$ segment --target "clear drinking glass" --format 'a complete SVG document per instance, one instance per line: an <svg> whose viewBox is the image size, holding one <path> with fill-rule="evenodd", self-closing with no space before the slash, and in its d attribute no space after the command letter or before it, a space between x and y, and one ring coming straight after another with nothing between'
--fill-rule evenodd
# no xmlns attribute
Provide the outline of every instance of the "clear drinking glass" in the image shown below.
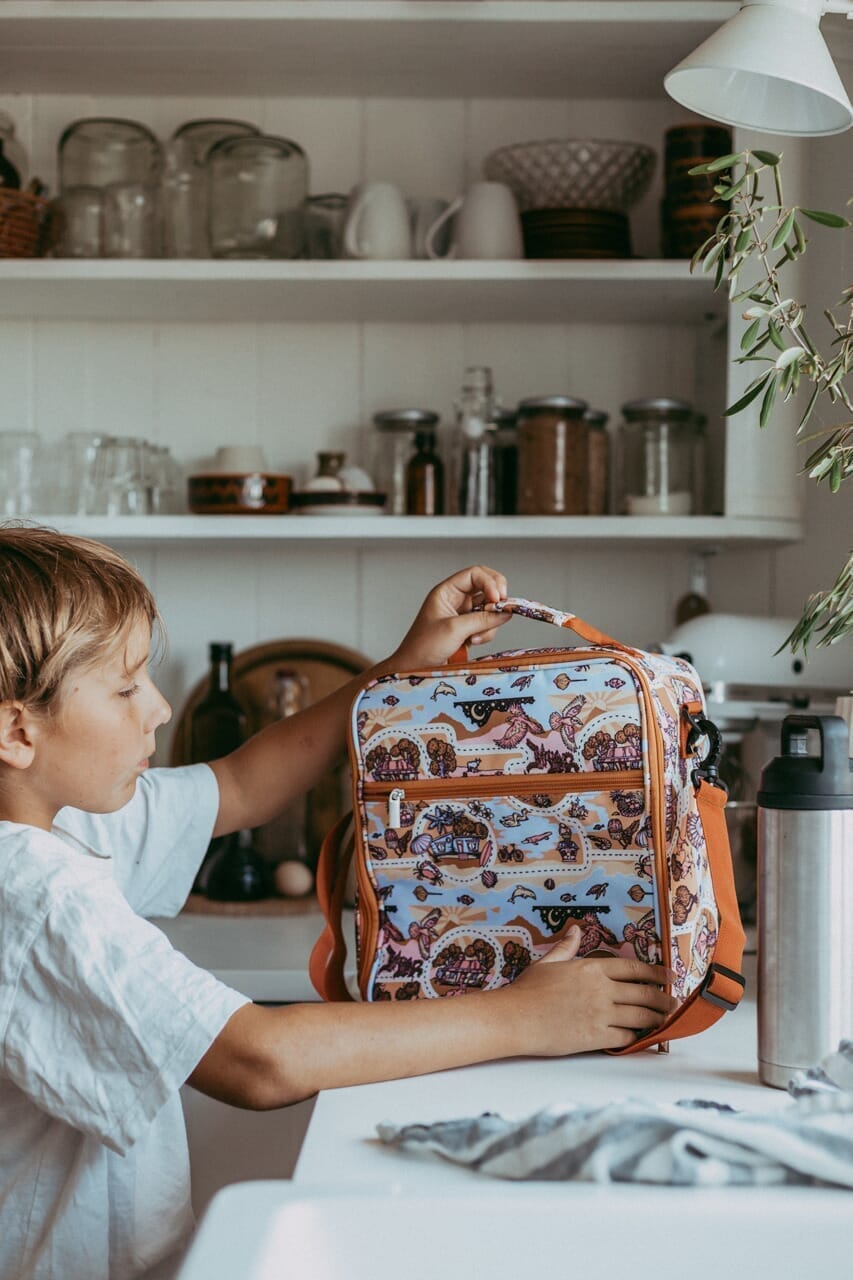
<svg viewBox="0 0 853 1280"><path fill-rule="evenodd" d="M308 257L312 259L337 259L341 257L343 231L349 203L349 196L341 194L330 193L308 197L306 208L306 232Z"/></svg>
<svg viewBox="0 0 853 1280"><path fill-rule="evenodd" d="M103 191L97 187L80 185L66 189L56 203L56 218L54 234L54 253L56 257L89 259L101 257L103 252Z"/></svg>
<svg viewBox="0 0 853 1280"><path fill-rule="evenodd" d="M41 467L42 453L40 436L33 431L13 432L0 432L0 510L7 516L28 516L40 509L42 496L41 487L42 478Z"/></svg>
<svg viewBox="0 0 853 1280"><path fill-rule="evenodd" d="M105 513L107 508L107 469L109 461L109 447L112 443L112 437L88 432L71 432L66 436L61 450L62 460L62 476L57 495L57 504L59 512L82 516Z"/></svg>
<svg viewBox="0 0 853 1280"><path fill-rule="evenodd" d="M187 121L176 130L166 147L164 173L162 187L164 248L165 257L210 258L211 252L208 225L208 186L205 164L210 149L218 142L229 137L258 135L260 131L255 125L243 121L211 118Z"/></svg>
<svg viewBox="0 0 853 1280"><path fill-rule="evenodd" d="M105 482L106 493L105 514L112 516L123 515L142 515L148 513L148 500L145 469L145 454L146 442L137 438L127 437L113 437L107 447L107 462Z"/></svg>
<svg viewBox="0 0 853 1280"><path fill-rule="evenodd" d="M305 234L305 209L308 185L308 160L301 146L287 139L265 135L226 138L214 145L208 154L207 165L209 188L209 228L213 257L236 258L297 258L303 253Z"/></svg>

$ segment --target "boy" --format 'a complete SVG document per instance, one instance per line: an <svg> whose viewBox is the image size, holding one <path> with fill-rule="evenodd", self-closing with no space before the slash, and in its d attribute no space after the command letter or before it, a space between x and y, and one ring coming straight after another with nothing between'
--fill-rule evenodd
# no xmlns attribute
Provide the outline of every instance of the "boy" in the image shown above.
<svg viewBox="0 0 853 1280"><path fill-rule="evenodd" d="M660 1021L670 1009L665 970L619 959L576 959L578 930L510 987L451 1001L258 1008L179 955L145 915L177 913L186 897L211 836L260 825L313 785L339 755L356 681L315 706L266 729L225 759L181 769L147 769L158 729L171 713L147 671L157 607L137 572L105 546L38 528L0 528L0 1224L0 1279L118 1280L171 1275L191 1228L188 1158L178 1089L184 1083L237 1106L263 1109L286 1105L322 1089L419 1073L523 1053L548 1055L619 1046ZM434 587L397 651L371 673L443 663L462 643L489 640L505 616L471 611L506 596L506 581L494 570L474 566Z"/></svg>

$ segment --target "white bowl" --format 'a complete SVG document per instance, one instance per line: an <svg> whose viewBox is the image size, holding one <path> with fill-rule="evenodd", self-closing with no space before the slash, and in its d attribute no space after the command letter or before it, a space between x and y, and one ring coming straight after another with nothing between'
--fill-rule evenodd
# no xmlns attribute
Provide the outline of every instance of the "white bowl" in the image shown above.
<svg viewBox="0 0 853 1280"><path fill-rule="evenodd" d="M484 161L484 171L487 178L504 183L512 189L521 212L550 208L583 208L623 213L647 191L654 171L656 152L649 146L633 142L581 139L550 139L508 145L495 150Z"/></svg>

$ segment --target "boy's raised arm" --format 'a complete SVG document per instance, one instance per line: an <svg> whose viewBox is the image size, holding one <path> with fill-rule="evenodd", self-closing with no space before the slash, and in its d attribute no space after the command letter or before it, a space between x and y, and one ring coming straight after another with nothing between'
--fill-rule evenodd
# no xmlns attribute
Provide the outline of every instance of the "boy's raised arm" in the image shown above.
<svg viewBox="0 0 853 1280"><path fill-rule="evenodd" d="M255 828L279 814L292 799L310 789L333 768L343 752L348 718L354 695L366 678L400 670L442 665L462 644L487 642L511 615L472 612L476 606L496 603L507 595L506 579L498 571L475 565L456 573L431 590L402 642L390 657L306 710L268 727L227 757L211 762L220 788L220 806L214 834L218 836L247 827Z"/></svg>

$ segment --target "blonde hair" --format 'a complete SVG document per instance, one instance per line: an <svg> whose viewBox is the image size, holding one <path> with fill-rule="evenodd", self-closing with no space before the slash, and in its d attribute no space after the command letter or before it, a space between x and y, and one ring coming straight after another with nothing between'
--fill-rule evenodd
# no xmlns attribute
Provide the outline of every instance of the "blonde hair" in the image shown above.
<svg viewBox="0 0 853 1280"><path fill-rule="evenodd" d="M69 536L38 526L0 525L0 702L17 700L32 708L49 709L57 700L64 678L73 670L89 666L113 648L141 618L153 626L161 621L153 596L135 569L113 550L90 539Z"/></svg>

